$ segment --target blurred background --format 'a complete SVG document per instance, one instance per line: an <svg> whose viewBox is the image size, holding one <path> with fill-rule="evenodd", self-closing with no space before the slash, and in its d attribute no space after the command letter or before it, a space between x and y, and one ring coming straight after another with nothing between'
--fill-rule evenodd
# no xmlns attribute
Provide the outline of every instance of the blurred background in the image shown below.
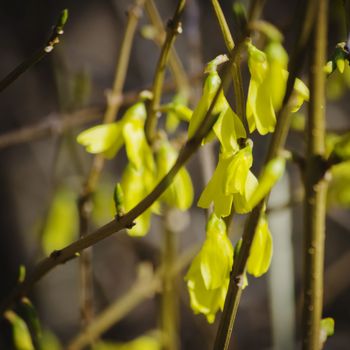
<svg viewBox="0 0 350 350"><path fill-rule="evenodd" d="M106 103L106 94L112 87L117 59L127 20L126 11L131 6L132 0L62 0L2 1L0 5L0 79L44 44L62 8L69 8L69 18L60 44L50 54L24 74L0 95L0 224L1 239L0 250L1 298L5 296L16 282L21 263L30 271L36 262L56 247L61 247L77 238L77 216L75 204L92 160L75 139L80 131L99 122ZM243 295L232 339L232 349L294 349L300 345L300 321L302 254L302 193L299 169L290 164L287 174L274 191L270 203L270 227L274 236L275 253L270 271L259 279L249 278L249 285ZM93 247L95 303L96 314L127 293L134 285L141 263L149 263L154 268L159 266L163 226L161 220L155 217L149 234L143 238L131 238L121 231ZM349 199L339 200L340 193L350 193L346 186L334 189L327 217L324 317L333 317L336 323L335 334L327 340L325 349L346 349L350 341L350 230ZM68 343L80 330L78 264L76 260L58 267L36 285L29 296L37 308L44 330L53 333L63 345ZM178 37L175 45L193 88L190 105L194 105L201 88L204 64L226 50L210 1L188 0L183 20L183 34ZM140 30L150 23L145 13L140 20L133 46L124 90L131 103L139 91L150 86L160 50L154 42L143 37ZM190 308L186 287L182 274L177 281L181 349L211 349L216 332L219 314L214 325L209 325L203 315L194 315ZM129 340L156 329L159 322L160 297L157 291L147 297L103 335L103 339L120 342ZM92 230L113 218L113 189L125 165L125 155L121 154L118 158L107 163L95 196ZM334 132L349 131L349 76L333 75L328 84L327 127ZM180 224L175 236L179 255L205 239L205 213L194 205L188 213L173 213ZM263 16L284 33L286 50L290 51L294 42L298 1L267 0ZM214 145L205 148L189 162L188 167L193 179L196 202L216 162ZM330 1L329 55L338 42L346 41L346 28L340 0ZM35 125L43 126L35 137L17 144L1 143L3 135ZM259 137L255 132L252 136L254 143L254 172L258 173L269 137ZM171 17L176 6L176 0L155 0L164 23ZM288 149L301 153L304 145L302 132L293 130L288 139ZM5 321L0 321L0 349L9 349L10 327ZM234 35L232 0L225 0L220 2ZM236 242L242 231L244 217L238 217L233 221L232 240ZM65 220L56 221L49 217L55 202ZM169 101L175 92L171 82L163 101ZM72 127L64 127L67 120L81 120ZM245 86L249 80L247 69L243 68ZM122 116L126 106L122 106L118 117ZM63 230L67 233L63 238L57 233ZM180 130L186 130L186 125L181 125Z"/></svg>

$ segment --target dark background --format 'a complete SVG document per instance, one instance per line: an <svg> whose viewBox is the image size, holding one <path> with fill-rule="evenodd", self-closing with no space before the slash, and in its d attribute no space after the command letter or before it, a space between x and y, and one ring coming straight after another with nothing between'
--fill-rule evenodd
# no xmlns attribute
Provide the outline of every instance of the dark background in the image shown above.
<svg viewBox="0 0 350 350"><path fill-rule="evenodd" d="M22 1L16 0L8 1L0 0L0 77L4 76L44 43L61 9L68 7L70 15L61 44L47 57L24 74L6 90L0 94L0 135L16 129L45 121L52 113L70 112L85 106L105 106L105 92L112 86L115 66L126 21L125 11L132 1L126 0L88 0L60 1L44 0ZM0 150L0 273L1 277L0 296L5 296L16 281L20 263L31 267L42 255L36 229L38 221L44 217L51 201L55 186L67 180L78 190L89 168L91 158L74 141L77 134L84 126L58 136L53 135ZM158 265L160 240L159 223L156 219L149 237L133 240L123 233L115 235L94 247L97 309L101 309L126 292L135 279L138 262L146 260ZM350 341L350 280L348 270L350 264L349 211L330 209L327 221L325 297L324 315L333 317L336 322L336 334L327 341L326 349L346 349ZM37 307L44 326L54 332L64 344L79 331L78 286L78 266L75 260L57 268L40 282L30 296ZM202 71L203 63L226 51L209 1L189 0L183 23L184 34L177 39L176 46L187 71L193 74ZM243 296L232 340L235 349L273 349L268 282L268 275L258 279L250 278L250 284ZM210 349L217 325L209 326L203 316L195 316L190 309L184 282L180 278L179 287L181 298L181 349ZM151 83L159 51L155 44L136 35L124 91L140 90ZM129 340L157 326L158 297L146 301L106 334L106 339ZM285 35L286 48L290 50L294 41L297 1L268 0L263 17L277 26ZM292 236L295 278L294 295L298 305L300 291L302 232L302 206L298 204L288 210L293 219ZM180 249L204 238L204 214L195 206L191 211L191 221L178 237ZM349 106L347 93L339 100L330 104L327 110L328 126L334 128L349 128ZM331 1L329 47L330 52L337 42L345 40L344 20L338 10L340 1ZM72 100L71 81L78 73L85 77L89 90L81 101ZM205 181L199 171L199 158L195 157L188 166L195 180L197 199ZM266 148L266 139L254 135L256 170ZM170 18L176 5L175 0L164 0L157 3L165 21ZM290 165L291 193L298 192L300 181L297 168ZM122 169L117 161L110 161L106 171L115 182ZM291 149L302 150L302 136L294 132L287 143ZM8 349L9 326L2 322L0 348ZM223 9L232 28L232 1L222 1ZM299 342L300 316L296 308L296 347ZM235 226L239 231L241 217ZM148 23L144 15L141 24ZM282 224L281 233L287 229ZM234 240L239 235L234 231Z"/></svg>

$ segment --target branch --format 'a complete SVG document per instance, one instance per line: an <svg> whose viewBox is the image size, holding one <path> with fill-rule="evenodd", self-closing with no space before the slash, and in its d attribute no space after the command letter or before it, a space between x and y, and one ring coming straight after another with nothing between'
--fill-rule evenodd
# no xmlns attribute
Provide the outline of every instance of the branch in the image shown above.
<svg viewBox="0 0 350 350"><path fill-rule="evenodd" d="M181 34L182 30L180 19L185 8L186 0L179 0L175 13L172 19L168 22L167 27L167 32L164 44L163 44L159 60L157 66L153 82L152 92L153 94L152 98L149 102L147 110L147 117L145 123L145 131L146 137L149 143L152 144L155 138L156 129L157 121L157 117L158 109L160 105L160 101L162 92L165 73L165 69L168 62L171 48L173 45L178 34Z"/></svg>
<svg viewBox="0 0 350 350"><path fill-rule="evenodd" d="M180 59L178 55L174 46L170 47L169 62L169 67L171 71L175 81L178 88L185 97L188 97L190 90L190 85L187 76ZM145 10L152 24L157 30L157 34L154 39L157 44L161 47L163 45L166 34L164 29L162 20L155 4L154 0L147 0L145 4Z"/></svg>
<svg viewBox="0 0 350 350"><path fill-rule="evenodd" d="M255 232L260 216L265 205L265 200L262 200L252 211L247 220L244 229L241 248L237 257L234 263L224 308L215 342L214 349L219 350L228 349L235 319L237 312L242 292L242 285L241 281L245 274L246 266ZM276 129L272 136L265 162L265 164L277 156L278 152L283 148L289 128L290 122L290 113L289 100L291 96L296 78L300 71L305 54L318 2L317 0L309 0L301 11L300 22L296 44L290 64L286 91L282 107L278 114ZM251 9L249 19L249 23L257 17L262 4L258 1L255 1L255 5ZM251 17L253 13L256 17Z"/></svg>
<svg viewBox="0 0 350 350"><path fill-rule="evenodd" d="M136 0L135 3L128 12L128 19L118 59L114 82L112 91L107 96L107 107L104 114L103 123L109 123L114 121L117 115L122 102L121 96L127 73L132 45L136 31L138 22L142 12L142 6L146 0ZM91 197L95 190L99 180L99 178L104 166L105 160L102 154L94 156L91 168L84 185L78 201L79 221L79 236L83 237L88 234L89 226L89 221L92 209ZM81 294L80 298L81 306L81 314L82 320L85 325L89 323L93 316L93 284L91 260L91 250L83 251L80 258L80 284Z"/></svg>
<svg viewBox="0 0 350 350"><path fill-rule="evenodd" d="M302 325L302 349L307 350L320 349L320 324L322 315L323 297L323 274L326 205L327 183L325 179L324 163L325 151L325 74L323 70L326 60L327 25L328 19L327 13L328 5L328 0L320 0L317 13L315 26L312 37L311 57L309 69L310 85L310 98L307 131L305 135L307 144L305 172L304 233L304 293Z"/></svg>
<svg viewBox="0 0 350 350"><path fill-rule="evenodd" d="M64 33L63 29L66 22L68 18L68 10L64 9L61 13L56 25L55 25L49 38L43 46L31 57L23 62L19 65L4 78L0 82L0 93L4 90L22 75L26 71L40 61L47 55L52 52L54 48L59 42L59 37Z"/></svg>
<svg viewBox="0 0 350 350"><path fill-rule="evenodd" d="M85 124L91 122L101 120L103 116L102 112L102 108L93 107L89 107L69 114L51 113L46 120L35 125L25 127L0 135L0 150L15 145L32 141L53 135L60 135L71 129ZM121 106L126 106L136 102L139 98L140 91L145 89L140 89L142 90L132 91L120 95L121 102ZM173 91L177 88L177 84L172 80L167 80L163 87L163 92ZM202 78L202 72L190 76L189 81L191 82L198 81L201 76Z"/></svg>
<svg viewBox="0 0 350 350"><path fill-rule="evenodd" d="M245 102L244 95L242 78L240 66L240 60L236 60L238 61L232 65L232 77L234 90L234 94L236 103L236 111L242 122L245 124ZM216 14L219 24L225 43L227 49L230 55L231 54L235 44L223 12L219 3L218 0L211 0L212 4Z"/></svg>
<svg viewBox="0 0 350 350"><path fill-rule="evenodd" d="M55 113L50 113L43 122L41 122L35 125L25 127L0 135L0 150L16 145L47 137L47 136L60 135L69 130L75 127L100 119L102 115L102 112L100 108L92 107L88 107L72 113L67 114Z"/></svg>
<svg viewBox="0 0 350 350"><path fill-rule="evenodd" d="M162 292L160 298L160 324L164 342L164 349L169 350L177 350L179 347L179 299L178 278L178 274L174 272L174 266L177 261L177 234L173 231L174 225L170 221L170 208L165 207L162 223L163 228L161 256L163 268L163 272L161 278L161 287ZM181 263L181 258L178 259Z"/></svg>

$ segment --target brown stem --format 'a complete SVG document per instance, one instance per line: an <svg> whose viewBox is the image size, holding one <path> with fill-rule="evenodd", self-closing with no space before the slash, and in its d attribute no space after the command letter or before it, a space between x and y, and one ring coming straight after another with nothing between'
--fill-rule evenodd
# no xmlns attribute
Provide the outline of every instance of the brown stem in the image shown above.
<svg viewBox="0 0 350 350"><path fill-rule="evenodd" d="M118 59L113 87L112 91L108 94L107 103L107 107L103 119L103 123L109 123L114 121L116 117L122 102L121 96L125 80L129 62L132 45L137 26L145 0L136 0L134 5L128 12L128 19ZM79 232L81 237L87 236L89 229L89 221L92 209L92 196L95 191L99 178L104 166L105 161L103 155L99 155L94 156L91 168L78 201L79 219L80 225ZM91 249L82 252L80 259L80 286L81 294L80 298L81 306L81 314L83 326L90 323L93 316L93 296L92 253Z"/></svg>
<svg viewBox="0 0 350 350"><path fill-rule="evenodd" d="M164 340L162 350L177 350L179 346L178 332L179 328L178 307L178 297L176 285L177 285L176 281L178 277L176 274L172 273L173 267L176 261L176 252L177 248L176 239L176 233L172 231L172 227L169 223L169 208L165 208L165 211L163 221L164 234L162 236L163 249L162 250L162 263L164 271L162 278L161 310L161 327Z"/></svg>
<svg viewBox="0 0 350 350"><path fill-rule="evenodd" d="M46 118L42 118L44 121L34 125L25 127L0 135L0 150L19 144L28 142L54 135L60 135L73 128L95 121L101 120L103 116L102 108L94 107L88 107L72 113L51 113ZM121 95L121 106L126 106L136 102L139 98L140 93L143 89L135 91L131 91ZM176 90L178 86L173 80L167 80L163 87L163 92L167 92ZM188 77L190 82L197 82L202 76L202 72L199 72Z"/></svg>
<svg viewBox="0 0 350 350"><path fill-rule="evenodd" d="M307 149L305 170L304 235L304 294L302 327L303 333L302 345L304 350L317 350L321 349L320 338L320 324L322 315L323 293L323 276L324 254L326 199L327 183L325 179L325 107L325 74L323 70L326 59L327 25L327 19L328 0L320 0L316 17L316 21L312 37L311 56L309 71L310 81L310 99L308 115L308 122L306 134Z"/></svg>
<svg viewBox="0 0 350 350"><path fill-rule="evenodd" d="M147 107L147 117L145 123L145 131L146 137L150 145L152 145L155 139L156 134L157 116L161 98L166 67L169 59L171 49L175 41L177 35L182 33L182 29L180 20L186 4L186 0L179 0L174 16L167 24L167 32L164 44L162 46L161 52L154 77L152 91L153 95Z"/></svg>
<svg viewBox="0 0 350 350"><path fill-rule="evenodd" d="M236 105L236 112L241 119L245 125L245 103L243 87L242 77L239 60L233 64L231 71ZM212 4L218 20L219 24L225 43L227 49L230 55L235 45L225 17L218 0L211 0Z"/></svg>
<svg viewBox="0 0 350 350"><path fill-rule="evenodd" d="M31 57L20 64L5 77L0 81L0 92L4 90L20 77L23 73L40 61L53 50L55 46L60 42L59 38L63 33L63 29L68 17L68 10L66 9L62 11L62 12L56 24L53 29L49 38L43 46L35 53Z"/></svg>
<svg viewBox="0 0 350 350"><path fill-rule="evenodd" d="M178 88L185 97L188 97L190 90L190 85L185 71L181 61L178 55L174 46L170 48L169 61L169 67L173 76L175 81ZM166 36L166 32L163 26L163 23L155 3L154 0L147 0L145 4L145 10L152 24L157 30L158 34L155 38L155 42L161 47L163 46L164 40Z"/></svg>

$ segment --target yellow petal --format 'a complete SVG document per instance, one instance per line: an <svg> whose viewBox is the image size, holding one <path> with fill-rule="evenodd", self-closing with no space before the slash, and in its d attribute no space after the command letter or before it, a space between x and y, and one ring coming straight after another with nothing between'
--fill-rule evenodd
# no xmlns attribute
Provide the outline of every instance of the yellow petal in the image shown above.
<svg viewBox="0 0 350 350"><path fill-rule="evenodd" d="M272 254L273 247L272 244L272 237L270 232L268 228L268 224L266 218L264 217L260 219L257 227L252 244L249 257L247 263L247 272L255 277L259 277L265 273L266 273L270 265Z"/></svg>

